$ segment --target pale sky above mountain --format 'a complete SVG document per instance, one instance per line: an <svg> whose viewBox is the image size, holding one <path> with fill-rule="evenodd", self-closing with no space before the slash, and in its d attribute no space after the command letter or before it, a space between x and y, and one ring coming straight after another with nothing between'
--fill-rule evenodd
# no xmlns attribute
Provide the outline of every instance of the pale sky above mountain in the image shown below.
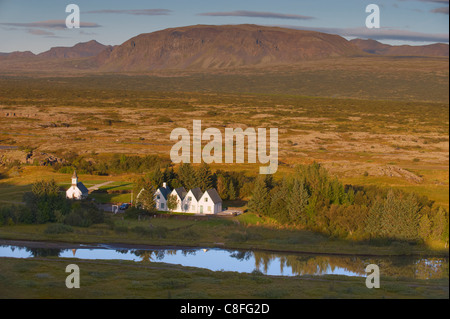
<svg viewBox="0 0 450 319"><path fill-rule="evenodd" d="M280 26L338 34L350 39L358 37L375 39L383 43L419 45L440 42L448 43L449 13L449 0L348 0L344 1L326 0L251 0L247 1L237 0L218 1L214 0L177 0L155 1L131 0L124 1L112 0L72 0L68 2L57 0L0 0L0 52L24 51L29 50L35 53L40 53L56 46L72 46L79 42L84 42L94 39L103 44L118 45L136 35L168 28L199 24L252 24ZM81 11L81 29L66 29L65 22L67 15L64 8L71 3L77 4ZM365 11L366 6L372 3L379 5L381 12L381 29L367 29L364 24L368 15Z"/></svg>

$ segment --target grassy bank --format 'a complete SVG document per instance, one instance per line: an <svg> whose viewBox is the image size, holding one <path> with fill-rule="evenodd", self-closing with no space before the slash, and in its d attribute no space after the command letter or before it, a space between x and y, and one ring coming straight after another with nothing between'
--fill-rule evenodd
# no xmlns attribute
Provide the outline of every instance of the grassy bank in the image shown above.
<svg viewBox="0 0 450 319"><path fill-rule="evenodd" d="M327 275L319 278L309 276L287 277L268 277L259 273L243 274L232 272L219 272L159 263L140 263L125 261L92 261L50 258L21 259L1 258L2 271L0 275L0 298L83 298L155 298L159 299L174 298L180 299L229 298L243 299L248 298L266 299L279 298L289 299L322 298L449 298L448 280L430 280L396 279L381 277L381 289L368 289L365 285L365 278ZM66 276L65 269L70 263L76 263L80 268L80 289L67 289L65 285Z"/></svg>
<svg viewBox="0 0 450 319"><path fill-rule="evenodd" d="M387 256L388 255L413 255L448 256L448 250L436 243L431 243L433 248L428 246L396 241L380 241L376 242L335 239L314 232L298 229L281 228L253 214L246 214L233 218L187 219L182 216L172 216L172 218L156 218L144 221L130 220L123 220L121 216L113 216L107 224L94 225L87 228L73 227L73 231L61 234L50 234L46 232L48 225L17 225L0 227L0 239L23 240L81 243L108 243L137 244L165 246L200 247L211 247L309 253Z"/></svg>

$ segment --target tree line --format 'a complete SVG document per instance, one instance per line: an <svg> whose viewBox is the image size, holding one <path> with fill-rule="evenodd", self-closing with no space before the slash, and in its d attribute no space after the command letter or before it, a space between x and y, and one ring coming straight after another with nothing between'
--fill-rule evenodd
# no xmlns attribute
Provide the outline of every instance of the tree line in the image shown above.
<svg viewBox="0 0 450 319"><path fill-rule="evenodd" d="M128 156L124 154L116 154L109 158L95 159L97 160L88 159L73 152L68 152L63 155L65 162L63 163L54 163L53 166L54 170L63 173L71 174L75 168L79 174L104 175L124 173L143 173L147 171L152 170L158 165L169 162L156 155L138 156Z"/></svg>
<svg viewBox="0 0 450 319"><path fill-rule="evenodd" d="M426 197L393 189L386 189L373 186L367 187L359 187L343 184L329 174L320 164L315 163L311 165L301 165L296 167L293 174L276 183L271 176L259 176L255 182L248 208L251 211L274 219L281 223L301 226L311 230L342 238L363 239L393 239L411 241L426 240L430 239L447 242L449 237L448 214L442 207L438 207Z"/></svg>

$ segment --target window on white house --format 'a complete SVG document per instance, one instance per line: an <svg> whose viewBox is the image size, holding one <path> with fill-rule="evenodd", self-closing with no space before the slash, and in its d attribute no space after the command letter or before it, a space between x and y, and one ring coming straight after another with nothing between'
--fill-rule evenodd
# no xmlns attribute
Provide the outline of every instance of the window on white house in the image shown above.
<svg viewBox="0 0 450 319"><path fill-rule="evenodd" d="M192 201L192 197L189 196L188 199L188 201Z"/></svg>
<svg viewBox="0 0 450 319"><path fill-rule="evenodd" d="M208 212L211 212L211 206L208 206Z"/></svg>
<svg viewBox="0 0 450 319"><path fill-rule="evenodd" d="M157 199L159 200L160 199L160 195L157 195Z"/></svg>
<svg viewBox="0 0 450 319"><path fill-rule="evenodd" d="M161 203L161 209L164 209L164 203Z"/></svg>
<svg viewBox="0 0 450 319"><path fill-rule="evenodd" d="M205 198L205 202L208 202L208 198Z"/></svg>

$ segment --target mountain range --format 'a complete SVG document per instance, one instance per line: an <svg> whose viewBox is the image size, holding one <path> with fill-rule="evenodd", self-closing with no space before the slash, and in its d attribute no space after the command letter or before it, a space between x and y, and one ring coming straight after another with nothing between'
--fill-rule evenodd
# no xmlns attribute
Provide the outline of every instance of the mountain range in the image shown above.
<svg viewBox="0 0 450 319"><path fill-rule="evenodd" d="M374 40L353 39L349 41L358 47L358 48L367 53L376 55L395 56L432 56L449 57L449 45L441 43L437 43L429 45L416 46L404 45L395 46L384 44Z"/></svg>
<svg viewBox="0 0 450 319"><path fill-rule="evenodd" d="M94 40L83 43L79 43L72 47L55 47L45 52L36 55L29 51L23 52L0 53L0 66L10 64L18 65L23 62L49 66L48 61L72 61L84 63L85 68L108 72L157 70L162 69L219 69L249 66L266 66L298 63L308 60L337 57L372 56L424 56L449 57L449 45L440 43L423 46L392 46L372 40L355 39L349 41L338 35L276 27L270 27L254 25L227 25L221 26L197 25L185 27L173 28L155 32L141 34L117 46L103 45Z"/></svg>

